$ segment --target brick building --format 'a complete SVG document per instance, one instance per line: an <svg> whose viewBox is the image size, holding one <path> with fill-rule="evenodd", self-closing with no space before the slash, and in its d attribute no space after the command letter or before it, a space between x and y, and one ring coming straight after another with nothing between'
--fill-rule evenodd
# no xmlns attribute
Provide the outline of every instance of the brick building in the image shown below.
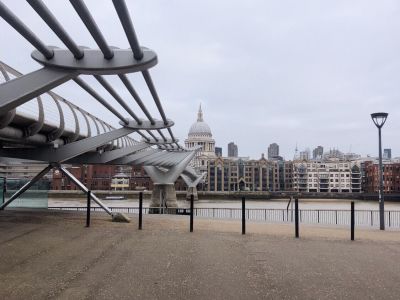
<svg viewBox="0 0 400 300"><path fill-rule="evenodd" d="M400 193L400 163L383 163L383 177L384 193ZM378 192L379 188L379 164L372 162L365 162L365 174L364 191L368 193L374 193Z"/></svg>
<svg viewBox="0 0 400 300"><path fill-rule="evenodd" d="M81 166L71 166L67 167L68 171L81 182L91 190L111 190L111 181L112 177L116 174L118 170L116 166L108 165L83 165ZM78 190L78 187L66 177L58 170L53 170L52 189L57 190Z"/></svg>
<svg viewBox="0 0 400 300"><path fill-rule="evenodd" d="M81 182L92 190L153 190L153 183L150 177L146 173L143 167L139 166L125 166L103 165L88 165L82 166L70 166L66 168ZM78 190L78 187L61 173L57 170L53 170L51 188L54 190ZM182 179L179 177L175 184L175 188L179 191L187 189L186 185ZM116 188L116 179L121 178L121 174L125 174L123 187Z"/></svg>

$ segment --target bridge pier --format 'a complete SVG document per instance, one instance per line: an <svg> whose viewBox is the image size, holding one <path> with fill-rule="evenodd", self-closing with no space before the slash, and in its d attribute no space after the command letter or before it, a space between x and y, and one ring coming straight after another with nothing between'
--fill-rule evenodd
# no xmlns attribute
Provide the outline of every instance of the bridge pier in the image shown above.
<svg viewBox="0 0 400 300"><path fill-rule="evenodd" d="M154 207L154 209L150 210L150 213L158 213L159 207L164 208L174 208L178 207L176 193L174 184L177 179L182 173L195 155L195 150L189 154L181 161L169 169L154 167L156 166L143 166L146 172L154 182L154 186L152 195L152 199L150 207Z"/></svg>
<svg viewBox="0 0 400 300"><path fill-rule="evenodd" d="M152 193L150 207L153 209L150 209L150 213L159 213L159 209L162 208L167 208L165 209L173 208L177 208L178 206L176 192L174 184L155 184L153 188L153 192ZM171 211L168 212L171 213Z"/></svg>
<svg viewBox="0 0 400 300"><path fill-rule="evenodd" d="M194 169L190 167L191 168L187 168L187 172L181 174L182 179L184 180L188 187L187 193L186 196L186 200L190 201L191 200L191 196L193 193L194 200L197 201L198 199L198 195L197 186L203 179L206 174L206 173L201 174L197 174Z"/></svg>

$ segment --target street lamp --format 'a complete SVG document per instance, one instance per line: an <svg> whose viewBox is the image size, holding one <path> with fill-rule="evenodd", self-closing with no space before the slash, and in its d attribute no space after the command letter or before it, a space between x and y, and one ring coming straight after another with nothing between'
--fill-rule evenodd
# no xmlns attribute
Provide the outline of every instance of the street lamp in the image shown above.
<svg viewBox="0 0 400 300"><path fill-rule="evenodd" d="M385 230L384 211L384 204L383 183L383 175L382 156L381 135L381 129L385 123L388 116L388 113L380 112L377 113L373 113L372 112L371 117L374 123L378 129L379 137L379 206L380 226L380 230Z"/></svg>

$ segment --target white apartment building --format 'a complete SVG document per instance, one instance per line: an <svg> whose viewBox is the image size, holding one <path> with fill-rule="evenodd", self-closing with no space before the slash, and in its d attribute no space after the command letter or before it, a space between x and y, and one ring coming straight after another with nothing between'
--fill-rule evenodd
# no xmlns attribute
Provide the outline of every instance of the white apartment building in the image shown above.
<svg viewBox="0 0 400 300"><path fill-rule="evenodd" d="M295 161L293 164L293 186L295 191L304 192L350 192L357 193L361 192L361 175L360 166L357 161L330 161L326 162L308 161Z"/></svg>

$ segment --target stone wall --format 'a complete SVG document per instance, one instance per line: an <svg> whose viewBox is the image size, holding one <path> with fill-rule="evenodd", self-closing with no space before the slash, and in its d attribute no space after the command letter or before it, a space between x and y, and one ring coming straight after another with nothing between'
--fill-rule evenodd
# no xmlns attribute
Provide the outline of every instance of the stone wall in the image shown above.
<svg viewBox="0 0 400 300"><path fill-rule="evenodd" d="M244 196L249 200L287 199L291 196L297 196L303 199L343 199L366 200L374 201L378 199L378 195L373 193L312 193L303 192L301 193L291 192L210 192L198 191L199 200L239 200ZM68 190L60 191L50 190L48 196L52 198L86 198L86 195L80 191ZM140 191L93 191L96 195L102 199L110 195L125 195L129 199L138 199ZM400 194L385 194L385 200L390 201L400 201ZM177 191L177 200L186 200L186 191ZM144 191L144 200L150 200L151 198L152 191Z"/></svg>

